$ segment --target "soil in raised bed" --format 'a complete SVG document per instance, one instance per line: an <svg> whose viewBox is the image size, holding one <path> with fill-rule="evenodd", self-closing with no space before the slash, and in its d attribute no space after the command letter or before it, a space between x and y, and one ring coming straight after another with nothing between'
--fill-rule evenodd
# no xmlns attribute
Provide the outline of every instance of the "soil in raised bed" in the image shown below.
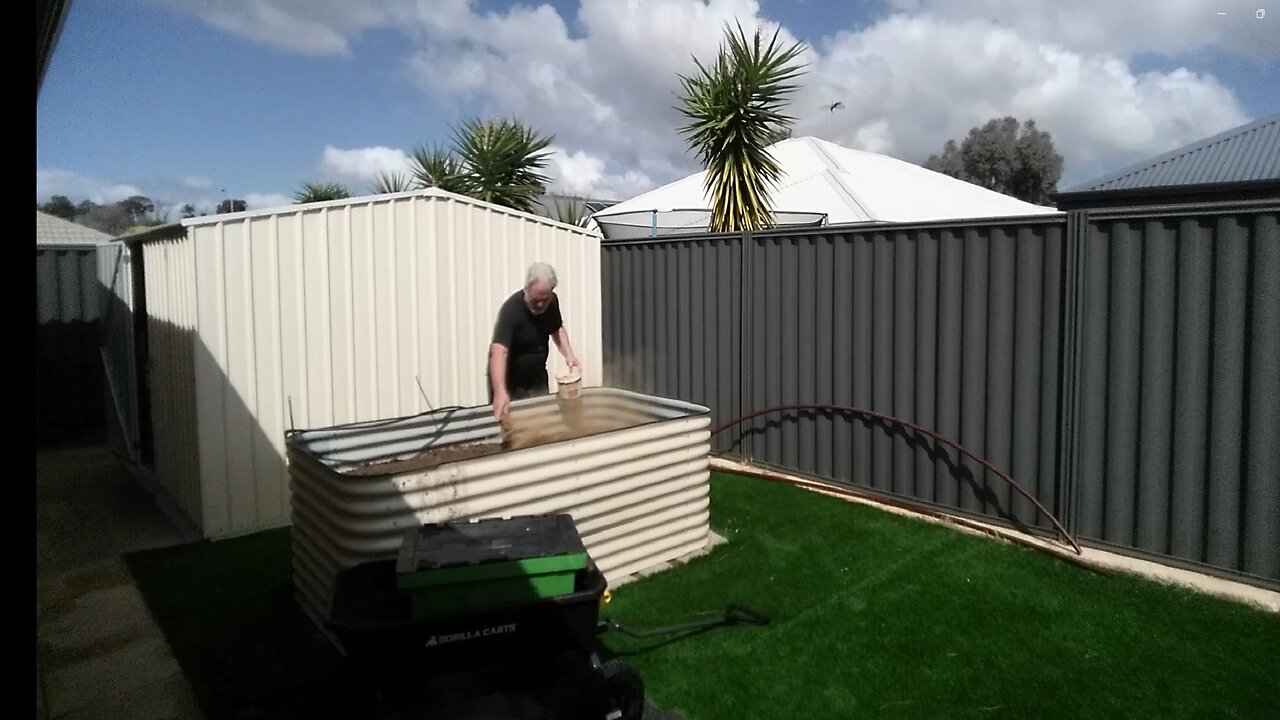
<svg viewBox="0 0 1280 720"><path fill-rule="evenodd" d="M517 450L625 428L633 424L615 419L588 421L581 417L570 414L567 422L549 422L544 419L532 420L513 419L508 425L509 431L505 440L500 443L495 441L452 444L431 448L413 456L397 460L371 464L349 470L346 474L357 476L369 476L404 473L425 470L449 463L475 459L511 450Z"/></svg>

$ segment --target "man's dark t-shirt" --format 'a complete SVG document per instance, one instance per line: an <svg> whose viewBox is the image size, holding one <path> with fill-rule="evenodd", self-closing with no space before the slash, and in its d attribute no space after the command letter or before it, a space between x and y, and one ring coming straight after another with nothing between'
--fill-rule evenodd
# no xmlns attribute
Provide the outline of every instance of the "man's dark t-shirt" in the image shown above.
<svg viewBox="0 0 1280 720"><path fill-rule="evenodd" d="M534 393L539 394L547 392L548 378L546 369L549 337L562 327L562 319L557 296L553 293L544 312L537 316L526 306L522 290L514 293L505 301L499 310L491 342L505 346L508 350L508 359L506 380L509 392L513 398Z"/></svg>

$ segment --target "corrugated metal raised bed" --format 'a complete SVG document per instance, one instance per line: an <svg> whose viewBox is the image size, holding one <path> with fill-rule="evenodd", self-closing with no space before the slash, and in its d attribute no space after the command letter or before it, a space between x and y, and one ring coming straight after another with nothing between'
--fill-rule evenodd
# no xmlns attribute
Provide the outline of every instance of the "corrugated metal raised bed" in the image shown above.
<svg viewBox="0 0 1280 720"><path fill-rule="evenodd" d="M315 617L326 616L335 575L343 567L396 556L405 530L423 523L487 517L566 512L572 514L589 553L611 583L704 548L709 541L709 410L702 406L614 389L588 388L574 404L551 396L512 403L514 442L506 441L488 406L443 409L412 417L293 432L287 439L291 487L294 581L302 606Z"/></svg>

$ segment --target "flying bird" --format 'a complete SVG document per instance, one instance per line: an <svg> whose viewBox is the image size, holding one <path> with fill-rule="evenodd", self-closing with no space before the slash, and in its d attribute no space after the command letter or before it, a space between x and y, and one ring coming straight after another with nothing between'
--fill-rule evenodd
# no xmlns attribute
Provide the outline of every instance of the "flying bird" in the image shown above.
<svg viewBox="0 0 1280 720"><path fill-rule="evenodd" d="M830 111L828 112L833 112L837 109L841 109L844 108L844 103L841 101L837 101L825 107Z"/></svg>

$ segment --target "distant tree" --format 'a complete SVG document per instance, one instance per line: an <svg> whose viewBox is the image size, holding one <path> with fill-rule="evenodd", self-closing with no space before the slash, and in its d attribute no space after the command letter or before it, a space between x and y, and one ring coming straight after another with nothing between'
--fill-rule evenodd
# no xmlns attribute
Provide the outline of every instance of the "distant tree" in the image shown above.
<svg viewBox="0 0 1280 720"><path fill-rule="evenodd" d="M139 225L146 224L149 216L155 211L155 205L151 199L140 195L135 195L120 201L117 203L128 215L132 224Z"/></svg>
<svg viewBox="0 0 1280 720"><path fill-rule="evenodd" d="M350 198L351 194L347 187L339 183L320 183L306 182L300 190L294 194L295 203L300 204Z"/></svg>
<svg viewBox="0 0 1280 720"><path fill-rule="evenodd" d="M184 204L181 210L181 219L187 219L195 217L197 213L196 209L192 203Z"/></svg>
<svg viewBox="0 0 1280 720"><path fill-rule="evenodd" d="M243 212L247 209L246 202L242 199L223 199L216 208L216 214L224 214L238 212Z"/></svg>
<svg viewBox="0 0 1280 720"><path fill-rule="evenodd" d="M77 206L77 211L74 221L78 223L98 230L113 236L122 234L135 224L128 210L120 204L99 205L86 201Z"/></svg>
<svg viewBox="0 0 1280 720"><path fill-rule="evenodd" d="M931 155L924 164L925 168L1036 204L1049 204L1049 194L1054 193L1063 169L1063 158L1054 148L1050 134L1036 128L1034 119L1021 123L1012 117L989 120L984 126L972 128L962 143L947 140L941 155Z"/></svg>
<svg viewBox="0 0 1280 720"><path fill-rule="evenodd" d="M38 205L39 209L48 214L53 215L68 220L74 220L76 213L76 207L66 196L60 195L54 195L43 205Z"/></svg>

